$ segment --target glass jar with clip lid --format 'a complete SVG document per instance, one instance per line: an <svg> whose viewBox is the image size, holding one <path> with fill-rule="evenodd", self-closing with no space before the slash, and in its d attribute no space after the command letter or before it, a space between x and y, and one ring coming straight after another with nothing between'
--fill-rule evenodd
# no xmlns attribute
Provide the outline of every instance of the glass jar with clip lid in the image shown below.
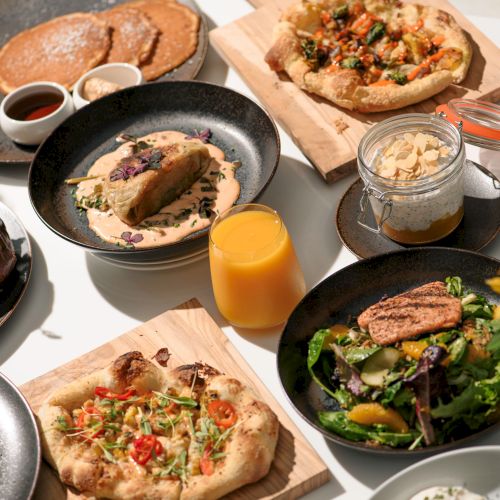
<svg viewBox="0 0 500 500"><path fill-rule="evenodd" d="M464 170L466 166L466 158L464 140L493 149L500 148L500 107L493 104L462 100L451 100L446 108L438 107L435 115L421 114L404 114L386 120L372 127L361 140L358 151L358 171L364 183L358 223L366 229L383 235L402 244L423 244L440 240L452 232L459 225L464 213ZM376 227L372 227L366 222L369 201L375 218ZM465 108L474 110L471 120L458 112ZM498 181L494 181L495 187L499 188ZM490 121L486 124L486 115Z"/></svg>

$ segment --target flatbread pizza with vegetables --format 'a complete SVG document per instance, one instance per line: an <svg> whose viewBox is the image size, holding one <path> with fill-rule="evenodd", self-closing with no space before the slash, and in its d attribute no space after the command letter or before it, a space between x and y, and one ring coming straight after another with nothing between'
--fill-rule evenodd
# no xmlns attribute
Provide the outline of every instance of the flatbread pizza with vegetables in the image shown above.
<svg viewBox="0 0 500 500"><path fill-rule="evenodd" d="M283 14L273 33L273 44L265 58L272 71L285 71L300 88L324 97L342 107L363 112L375 112L396 109L424 100L440 92L453 83L459 83L465 78L472 56L472 49L463 31L451 15L434 7L391 0L305 0L289 7Z"/></svg>
<svg viewBox="0 0 500 500"><path fill-rule="evenodd" d="M116 359L110 366L64 386L49 396L39 411L44 456L59 473L62 482L75 487L83 493L101 498L140 499L216 499L246 484L259 480L268 473L273 458L278 437L279 423L276 416L266 404L256 398L252 391L237 380L222 374L210 366L199 363L181 366L169 371L163 370L144 358L140 352L129 352Z"/></svg>

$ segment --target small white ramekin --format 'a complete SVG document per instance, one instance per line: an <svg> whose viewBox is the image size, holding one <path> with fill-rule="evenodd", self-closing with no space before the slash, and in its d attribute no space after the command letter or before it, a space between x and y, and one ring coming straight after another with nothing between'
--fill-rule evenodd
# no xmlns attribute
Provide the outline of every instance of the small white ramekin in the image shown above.
<svg viewBox="0 0 500 500"><path fill-rule="evenodd" d="M109 63L94 68L83 75L76 83L73 89L73 99L76 110L90 103L82 96L83 84L90 78L100 78L119 85L124 88L139 85L144 82L143 76L139 68L133 65L126 63Z"/></svg>
<svg viewBox="0 0 500 500"><path fill-rule="evenodd" d="M64 87L57 83L45 81L41 81L24 85L16 89L5 97L0 106L0 126L6 135L15 142L25 145L38 145L61 123L74 112L74 108L73 101L70 94ZM61 105L52 113L44 117L34 120L26 121L13 119L9 115L9 109L16 103L30 95L42 93L47 91L60 93L63 98Z"/></svg>

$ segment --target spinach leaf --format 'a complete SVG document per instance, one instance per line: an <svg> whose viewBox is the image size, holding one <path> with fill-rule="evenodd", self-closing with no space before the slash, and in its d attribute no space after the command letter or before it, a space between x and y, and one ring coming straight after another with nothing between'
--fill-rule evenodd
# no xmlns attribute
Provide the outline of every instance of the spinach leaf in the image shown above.
<svg viewBox="0 0 500 500"><path fill-rule="evenodd" d="M445 280L447 287L447 291L452 295L459 298L462 297L463 293L462 279L459 277L447 277Z"/></svg>
<svg viewBox="0 0 500 500"><path fill-rule="evenodd" d="M494 412L500 402L500 361L496 367L496 372L494 376L488 379L478 380L472 382L457 396L448 403L444 404L440 401L438 405L430 411L433 418L449 418L453 421L462 420L472 429L477 429L486 423L488 415Z"/></svg>
<svg viewBox="0 0 500 500"><path fill-rule="evenodd" d="M389 79L391 79L395 81L398 85L403 85L407 83L408 79L406 75L405 74L398 71L395 71L388 75Z"/></svg>
<svg viewBox="0 0 500 500"><path fill-rule="evenodd" d="M450 344L448 349L450 358L452 364L458 363L463 357L466 351L467 345L467 341L462 335L456 339Z"/></svg>
<svg viewBox="0 0 500 500"><path fill-rule="evenodd" d="M308 347L307 367L312 379L329 395L336 399L335 393L323 383L314 371L313 367L314 367L319 359L321 354L328 342L332 340L330 330L326 329L322 329L317 331L309 342Z"/></svg>
<svg viewBox="0 0 500 500"><path fill-rule="evenodd" d="M381 444L392 446L400 446L412 443L419 434L413 432L405 433L397 433L385 431L382 426L378 429L372 427L361 425L351 421L348 417L346 411L339 411L337 412L318 412L318 418L322 426L329 430L334 432L344 438L354 441L375 441Z"/></svg>
<svg viewBox="0 0 500 500"><path fill-rule="evenodd" d="M344 58L341 62L341 66L346 69L362 69L363 65L361 61L358 57L352 56L351 56Z"/></svg>
<svg viewBox="0 0 500 500"><path fill-rule="evenodd" d="M477 318L492 319L493 315L493 310L491 306L482 297L478 297L478 299L473 303L468 304L463 306L462 310L463 312L463 319L472 318L470 317Z"/></svg>
<svg viewBox="0 0 500 500"><path fill-rule="evenodd" d="M308 346L308 350L307 365L309 370L311 370L318 360L322 351L325 350L328 344L332 339L330 330L326 329L321 329L317 331L309 342Z"/></svg>
<svg viewBox="0 0 500 500"><path fill-rule="evenodd" d="M332 15L333 19L342 19L348 17L349 13L347 4L345 4L335 9Z"/></svg>
<svg viewBox="0 0 500 500"><path fill-rule="evenodd" d="M373 354L382 348L378 346L373 348L356 348L346 349L344 353L346 359L349 364L354 364L359 363L370 357Z"/></svg>
<svg viewBox="0 0 500 500"><path fill-rule="evenodd" d="M386 30L384 24L381 22L377 22L372 25L367 34L366 41L367 44L369 45L375 41L381 38L385 35Z"/></svg>
<svg viewBox="0 0 500 500"><path fill-rule="evenodd" d="M500 360L500 320L494 320L489 323L489 329L493 334L492 338L487 345L486 348L492 355L493 359Z"/></svg>

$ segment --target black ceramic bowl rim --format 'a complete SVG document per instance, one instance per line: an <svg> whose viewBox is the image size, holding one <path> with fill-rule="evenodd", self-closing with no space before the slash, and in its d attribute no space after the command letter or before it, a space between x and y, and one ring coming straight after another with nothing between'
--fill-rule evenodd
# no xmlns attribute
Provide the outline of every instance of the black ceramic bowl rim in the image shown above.
<svg viewBox="0 0 500 500"><path fill-rule="evenodd" d="M278 345L278 350L276 356L276 367L280 380L281 388L289 402L302 419L318 431L331 442L341 445L345 447L374 454L392 455L419 456L440 453L463 445L495 430L500 428L500 422L495 423L488 427L479 431L457 440L439 445L411 450L400 448L392 448L388 446L371 446L362 442L351 441L325 429L316 422L308 418L296 405L284 386L280 360L283 349L283 338L287 328L289 319L283 329ZM417 253L423 251L432 251L434 250L467 254L476 255L490 259L498 264L500 269L500 260L490 256L486 256L474 251L444 247L418 247L408 249L398 250L381 254L357 261L333 273L322 280L307 293L305 297L301 300L292 313L301 306L308 296L314 292L327 280L332 278L341 272L346 272L353 267L358 265L362 262L369 262L392 255L398 255L406 253Z"/></svg>
<svg viewBox="0 0 500 500"><path fill-rule="evenodd" d="M19 402L23 405L27 412L35 430L36 446L32 452L35 456L36 460L35 472L30 489L29 500L34 495L40 471L42 456L41 440L37 423L36 418L32 409L26 398L19 388L4 374L0 372L0 376L11 388L19 398Z"/></svg>
<svg viewBox="0 0 500 500"><path fill-rule="evenodd" d="M119 248L104 248L97 245L93 245L87 244L63 234L53 227L44 217L37 208L33 198L32 187L32 182L33 166L35 163L38 155L44 146L58 130L59 125L40 145L36 152L30 167L28 177L28 189L30 201L33 209L37 215L48 228L60 237L69 242L92 252L98 252L112 256L142 255L165 248L180 247L183 243L196 241L208 236L211 225L181 240L156 247L140 248L132 250ZM102 98L97 101L100 103L115 98L121 94L125 94L134 88L141 87L166 86L177 86L187 84L203 87L212 87L220 89L231 94L235 94L260 110L270 123L276 145L277 151L273 166L268 178L258 191L256 195L246 203L252 203L258 200L267 188L275 175L281 155L281 145L279 133L275 123L273 119L266 109L264 108L254 100L243 94L227 87L207 82L192 80L187 81L179 80L175 81L164 81L148 83L142 85L124 89ZM92 102L81 109L84 109L93 104ZM80 111L78 109L69 119Z"/></svg>

